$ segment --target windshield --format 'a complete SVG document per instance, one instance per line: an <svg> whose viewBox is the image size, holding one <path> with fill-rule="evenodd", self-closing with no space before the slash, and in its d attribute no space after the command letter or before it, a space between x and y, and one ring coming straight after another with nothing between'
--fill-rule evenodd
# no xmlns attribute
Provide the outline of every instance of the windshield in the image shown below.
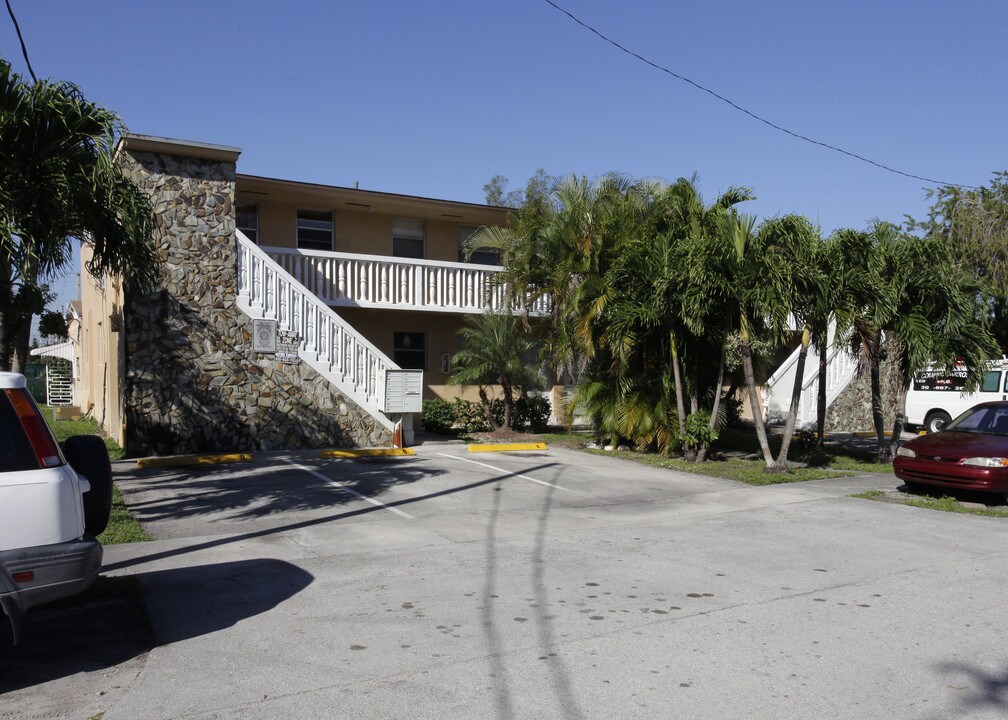
<svg viewBox="0 0 1008 720"><path fill-rule="evenodd" d="M945 430L969 433L978 433L1003 436L1008 436L1008 406L978 406L966 411L946 426Z"/></svg>

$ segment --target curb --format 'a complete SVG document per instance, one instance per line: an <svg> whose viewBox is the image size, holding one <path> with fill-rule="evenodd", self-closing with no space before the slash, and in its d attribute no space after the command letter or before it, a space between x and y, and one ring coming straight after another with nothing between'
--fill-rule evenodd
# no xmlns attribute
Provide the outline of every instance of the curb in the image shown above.
<svg viewBox="0 0 1008 720"><path fill-rule="evenodd" d="M320 452L320 458L327 459L357 458L380 457L391 457L414 456L416 452L411 448L374 448L370 449L330 450L324 450Z"/></svg>
<svg viewBox="0 0 1008 720"><path fill-rule="evenodd" d="M541 442L535 443L508 443L486 444L473 444L467 445L468 452L500 452L523 451L548 450L548 444Z"/></svg>
<svg viewBox="0 0 1008 720"><path fill-rule="evenodd" d="M230 463L251 462L253 458L250 453L233 453L229 454L203 455L187 455L141 458L136 460L136 468L144 468L188 467L193 466L226 464Z"/></svg>

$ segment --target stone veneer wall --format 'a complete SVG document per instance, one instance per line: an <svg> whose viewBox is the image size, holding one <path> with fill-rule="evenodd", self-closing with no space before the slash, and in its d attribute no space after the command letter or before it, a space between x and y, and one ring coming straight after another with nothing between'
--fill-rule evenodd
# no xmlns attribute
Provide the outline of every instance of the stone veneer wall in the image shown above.
<svg viewBox="0 0 1008 720"><path fill-rule="evenodd" d="M142 297L129 297L125 309L126 349L125 395L127 452L134 455L241 450L263 450L329 446L389 446L392 438L386 429L307 365L279 365L272 356L252 353L250 318L236 306L235 189L235 163L130 151L121 156L126 173L140 187L151 194L156 213L155 241L163 264L161 288Z"/></svg>
<svg viewBox="0 0 1008 720"><path fill-rule="evenodd" d="M827 409L825 420L825 428L827 432L874 431L871 404L871 384L870 375L867 371L855 377ZM880 368L880 381L884 423L885 430L890 431L894 425L899 382L896 362L883 359ZM895 348L890 345L890 341L886 341L883 346L887 357L896 358Z"/></svg>

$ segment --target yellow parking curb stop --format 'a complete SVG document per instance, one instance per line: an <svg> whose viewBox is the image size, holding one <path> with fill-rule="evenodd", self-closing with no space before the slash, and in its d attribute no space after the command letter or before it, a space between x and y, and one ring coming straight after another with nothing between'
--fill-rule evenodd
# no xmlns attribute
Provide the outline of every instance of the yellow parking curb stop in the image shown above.
<svg viewBox="0 0 1008 720"><path fill-rule="evenodd" d="M142 458L136 460L137 468L172 467L179 467L235 463L252 461L253 457L250 453L232 453L230 454L202 455L186 455Z"/></svg>
<svg viewBox="0 0 1008 720"><path fill-rule="evenodd" d="M485 444L471 444L467 446L468 452L500 452L521 451L548 450L547 444L542 442L534 443L507 443Z"/></svg>
<svg viewBox="0 0 1008 720"><path fill-rule="evenodd" d="M356 458L379 457L391 457L412 456L416 454L412 448L372 448L370 449L325 450L320 452L320 457L324 459Z"/></svg>

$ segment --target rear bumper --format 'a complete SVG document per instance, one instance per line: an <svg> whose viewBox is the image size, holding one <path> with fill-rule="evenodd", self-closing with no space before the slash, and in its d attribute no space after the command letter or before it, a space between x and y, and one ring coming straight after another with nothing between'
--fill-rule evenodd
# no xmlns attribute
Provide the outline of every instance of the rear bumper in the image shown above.
<svg viewBox="0 0 1008 720"><path fill-rule="evenodd" d="M960 464L911 458L897 457L894 461L894 474L903 481L917 484L993 493L1008 493L1008 473L1003 469L965 466Z"/></svg>
<svg viewBox="0 0 1008 720"><path fill-rule="evenodd" d="M102 545L92 537L86 536L79 540L43 546L0 551L0 604L11 621L16 641L19 633L20 619L24 612L37 605L77 594L88 588L95 580L100 569L103 555ZM17 572L33 572L33 579L22 582L15 582L13 577Z"/></svg>

